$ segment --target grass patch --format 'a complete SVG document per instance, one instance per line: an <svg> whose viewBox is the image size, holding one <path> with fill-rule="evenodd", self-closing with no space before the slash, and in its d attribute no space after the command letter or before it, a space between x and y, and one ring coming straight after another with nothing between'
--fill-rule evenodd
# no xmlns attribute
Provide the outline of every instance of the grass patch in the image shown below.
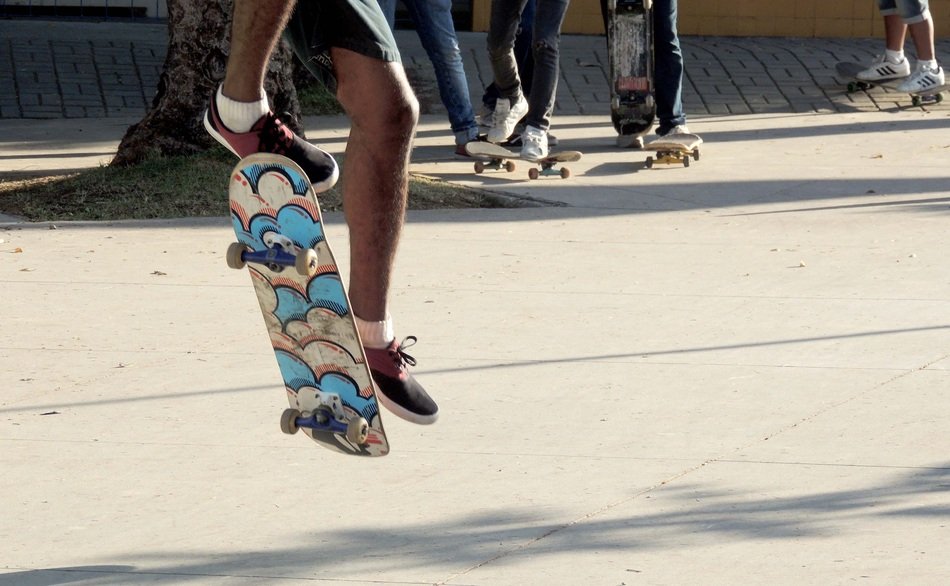
<svg viewBox="0 0 950 586"><path fill-rule="evenodd" d="M224 148L215 148L195 156L159 157L132 167L101 167L70 175L17 180L0 180L0 212L22 217L30 221L149 219L191 217L224 217L228 215L227 180L236 161ZM519 207L515 201L489 192L463 187L424 177L410 177L410 209L480 208ZM319 196L323 211L339 210L343 207L339 183L336 188Z"/></svg>
<svg viewBox="0 0 950 586"><path fill-rule="evenodd" d="M301 111L301 115L330 115L343 114L344 110L334 95L321 83L316 82L305 85L298 84L298 99L300 103Z"/></svg>

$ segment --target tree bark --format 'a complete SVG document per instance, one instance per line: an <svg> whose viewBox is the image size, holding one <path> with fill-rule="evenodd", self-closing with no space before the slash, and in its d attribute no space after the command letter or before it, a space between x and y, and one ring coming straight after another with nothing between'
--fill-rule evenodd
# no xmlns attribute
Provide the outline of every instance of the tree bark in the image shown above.
<svg viewBox="0 0 950 586"><path fill-rule="evenodd" d="M168 0L169 46L156 94L149 110L143 119L129 128L120 144L112 165L133 165L153 156L192 154L204 150L214 143L203 127L203 116L211 96L223 78L228 55L232 0ZM302 131L296 121L301 114L293 79L293 54L282 40L269 64L265 84L274 112L291 114L281 118L302 136Z"/></svg>

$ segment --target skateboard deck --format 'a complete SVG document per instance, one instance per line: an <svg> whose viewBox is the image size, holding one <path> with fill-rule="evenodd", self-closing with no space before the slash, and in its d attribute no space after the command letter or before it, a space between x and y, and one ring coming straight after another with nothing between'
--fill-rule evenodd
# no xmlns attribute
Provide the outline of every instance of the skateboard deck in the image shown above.
<svg viewBox="0 0 950 586"><path fill-rule="evenodd" d="M656 159L649 155L646 160L646 166L651 169L654 163L670 164L681 163L685 168L689 166L691 158L698 161L700 157L699 145L703 144L703 139L696 134L676 134L659 138L644 145L644 150L655 151L657 154Z"/></svg>
<svg viewBox="0 0 950 586"><path fill-rule="evenodd" d="M875 87L882 87L896 90L904 78L875 81L860 80L856 77L859 72L865 70L868 66L853 62L840 62L836 64L836 73L847 80L847 92L852 93L869 90ZM908 92L914 107L929 103L939 103L943 101L945 92L950 90L950 83L920 92Z"/></svg>
<svg viewBox="0 0 950 586"><path fill-rule="evenodd" d="M655 119L656 106L654 97L653 54L652 0L607 0L607 29L612 123L620 136L640 136L649 131Z"/></svg>
<svg viewBox="0 0 950 586"><path fill-rule="evenodd" d="M247 266L283 380L289 406L280 419L281 431L291 434L301 430L318 443L340 453L365 456L384 456L389 450L374 385L339 270L325 237L319 203L304 172L291 160L274 154L254 154L241 160L231 174L229 192L231 219L237 239L228 249L227 262L233 269Z"/></svg>
<svg viewBox="0 0 950 586"><path fill-rule="evenodd" d="M570 170L561 164L568 162L573 162L581 159L582 153L578 151L570 151L550 152L548 156L539 160L523 159L518 152L511 151L500 145L481 141L474 141L466 144L466 152L471 156L480 160L476 161L474 165L475 172L480 174L489 169L504 169L509 173L517 169L514 161L519 160L528 162L535 166L530 167L528 172L529 178L533 180L543 175L560 175L563 179L571 176Z"/></svg>

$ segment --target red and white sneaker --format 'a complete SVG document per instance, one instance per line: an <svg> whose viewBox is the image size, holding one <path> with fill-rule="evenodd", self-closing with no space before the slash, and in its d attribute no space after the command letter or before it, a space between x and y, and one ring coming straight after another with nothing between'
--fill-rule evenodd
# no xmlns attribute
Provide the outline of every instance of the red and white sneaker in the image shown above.
<svg viewBox="0 0 950 586"><path fill-rule="evenodd" d="M380 402L397 416L411 422L424 425L435 423L438 417L438 407L435 402L409 372L408 367L416 364L416 360L403 350L416 342L415 336L408 336L399 345L394 339L388 347L380 349L365 348L369 366L378 389Z"/></svg>
<svg viewBox="0 0 950 586"><path fill-rule="evenodd" d="M236 133L229 130L221 121L213 95L204 117L204 126L210 135L240 158L256 153L273 153L288 157L301 167L310 180L315 192L319 193L333 188L339 177L339 168L335 160L331 155L299 137L274 114L269 113L259 119L247 133Z"/></svg>

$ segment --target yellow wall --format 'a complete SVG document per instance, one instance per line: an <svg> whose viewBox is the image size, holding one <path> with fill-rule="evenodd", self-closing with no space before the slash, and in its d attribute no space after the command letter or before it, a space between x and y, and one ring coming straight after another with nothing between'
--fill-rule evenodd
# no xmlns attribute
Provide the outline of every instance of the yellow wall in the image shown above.
<svg viewBox="0 0 950 586"><path fill-rule="evenodd" d="M843 37L883 37L883 27L874 0L679 0L679 33L686 35L754 36ZM603 29L598 0L572 0L562 33L601 34ZM938 38L950 37L950 2L937 0L930 3ZM473 0L473 30L487 31L491 0Z"/></svg>

